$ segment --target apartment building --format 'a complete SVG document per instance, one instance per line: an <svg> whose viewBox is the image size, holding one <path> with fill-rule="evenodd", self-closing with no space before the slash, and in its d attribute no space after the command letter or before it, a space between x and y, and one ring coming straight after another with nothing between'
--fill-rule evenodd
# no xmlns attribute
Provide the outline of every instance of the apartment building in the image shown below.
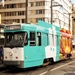
<svg viewBox="0 0 75 75"><path fill-rule="evenodd" d="M54 12L54 14L55 24L60 26L62 28L67 29L71 31L72 31L72 1L70 0L54 0L57 1L60 5L61 3L62 7L53 7L54 11L57 11L56 13ZM57 10L57 8L58 8L58 9ZM55 18L56 18L56 19L55 20Z"/></svg>
<svg viewBox="0 0 75 75"><path fill-rule="evenodd" d="M4 44L4 37L5 39L4 34L4 27L5 25L4 24L0 24L0 46L3 46Z"/></svg>
<svg viewBox="0 0 75 75"><path fill-rule="evenodd" d="M72 17L72 37L74 41L75 39L75 7L73 3L72 8L72 14L73 12Z"/></svg>
<svg viewBox="0 0 75 75"><path fill-rule="evenodd" d="M1 23L1 13L0 15L0 46L3 46L4 44L4 37L5 39L4 34L4 26L6 25L2 24Z"/></svg>
<svg viewBox="0 0 75 75"><path fill-rule="evenodd" d="M51 15L51 0L28 0L28 23L32 23L37 24L37 23L39 19L49 23L51 23L51 16L54 18L52 18L53 24L54 24L61 27L62 28L69 29L69 25L70 25L70 31L72 28L72 20L71 22L70 19L71 21L71 14L69 19L69 15L68 14L71 13L72 9L72 1L70 0L53 0L52 3L53 14ZM26 23L26 0L4 0L5 2L5 6L3 7L0 3L0 13L2 17L1 23L8 24L10 24L14 22L20 23L18 22ZM64 7L58 6L56 5L61 5ZM70 24L69 24L69 20L70 22ZM65 12L66 14L64 14Z"/></svg>
<svg viewBox="0 0 75 75"><path fill-rule="evenodd" d="M26 23L26 0L5 0L5 4L4 8L1 4L0 7L0 13L2 17L2 23L8 24L9 23L17 22L20 23L18 22ZM28 23L37 23L38 18L39 19L44 20L45 18L45 1L43 0L29 0L28 3Z"/></svg>

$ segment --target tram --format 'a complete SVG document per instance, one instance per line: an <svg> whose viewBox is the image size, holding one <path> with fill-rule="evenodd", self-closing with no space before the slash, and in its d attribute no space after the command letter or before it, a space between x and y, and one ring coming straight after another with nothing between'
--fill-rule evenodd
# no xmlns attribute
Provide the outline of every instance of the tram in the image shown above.
<svg viewBox="0 0 75 75"><path fill-rule="evenodd" d="M4 27L5 40L4 47L4 65L7 66L15 66L19 68L26 68L33 67L37 66L44 65L47 63L51 63L56 62L60 60L70 58L71 56L72 51L71 46L71 35L69 31L68 30L64 32L64 29L59 29L61 28L54 25L47 23L43 21L39 20L38 23L38 25L30 24L18 24L8 25ZM69 52L68 50L69 48Z"/></svg>

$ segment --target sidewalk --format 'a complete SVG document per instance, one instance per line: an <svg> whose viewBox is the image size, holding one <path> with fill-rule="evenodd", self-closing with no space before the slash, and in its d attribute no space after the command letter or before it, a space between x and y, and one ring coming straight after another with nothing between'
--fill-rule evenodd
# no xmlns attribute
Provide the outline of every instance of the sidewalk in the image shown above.
<svg viewBox="0 0 75 75"><path fill-rule="evenodd" d="M73 49L72 54L73 59L75 56L75 49Z"/></svg>

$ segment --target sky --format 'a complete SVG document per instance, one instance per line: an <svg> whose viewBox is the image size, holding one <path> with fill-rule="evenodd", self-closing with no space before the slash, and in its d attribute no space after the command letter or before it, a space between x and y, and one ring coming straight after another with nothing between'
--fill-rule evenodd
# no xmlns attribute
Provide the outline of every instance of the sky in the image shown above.
<svg viewBox="0 0 75 75"><path fill-rule="evenodd" d="M72 3L75 4L75 0L72 0Z"/></svg>

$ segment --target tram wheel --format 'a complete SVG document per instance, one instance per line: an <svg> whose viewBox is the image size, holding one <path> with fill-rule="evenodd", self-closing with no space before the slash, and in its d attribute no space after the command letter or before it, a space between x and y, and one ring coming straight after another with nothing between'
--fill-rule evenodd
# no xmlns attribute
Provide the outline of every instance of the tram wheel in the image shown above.
<svg viewBox="0 0 75 75"><path fill-rule="evenodd" d="M44 61L42 66L46 66L50 64L50 59L48 58L49 59L44 59Z"/></svg>
<svg viewBox="0 0 75 75"><path fill-rule="evenodd" d="M54 62L53 58L50 58L50 59L51 64L55 63Z"/></svg>
<svg viewBox="0 0 75 75"><path fill-rule="evenodd" d="M68 54L67 57L69 60L71 58L71 54Z"/></svg>

